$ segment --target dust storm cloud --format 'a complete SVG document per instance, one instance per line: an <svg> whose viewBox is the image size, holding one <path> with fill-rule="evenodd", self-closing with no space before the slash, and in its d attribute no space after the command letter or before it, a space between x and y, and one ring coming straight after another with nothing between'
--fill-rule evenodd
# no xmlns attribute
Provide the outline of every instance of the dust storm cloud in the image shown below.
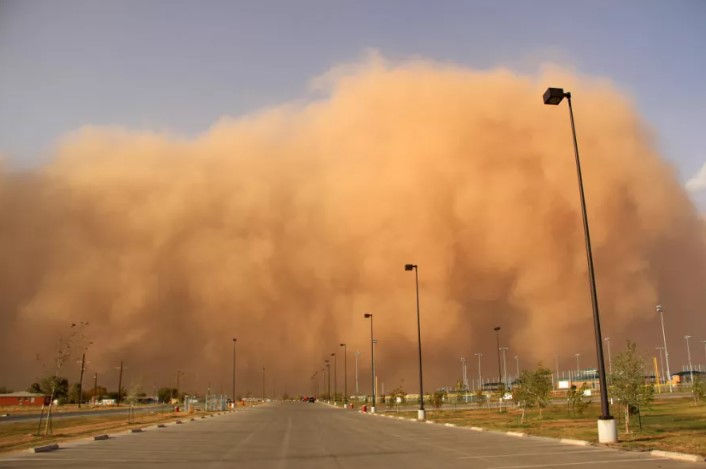
<svg viewBox="0 0 706 469"><path fill-rule="evenodd" d="M459 356L470 361L469 377L477 374L473 352L484 352L484 375L496 371L493 326L502 325L502 342L527 365L542 360L551 366L557 354L567 369L578 352L587 367L595 363L582 229L567 107L545 107L540 98L546 86L562 86L573 91L593 242L604 333L614 339L614 351L628 336L649 352L660 342L655 303L665 304L673 360L679 362L682 334L704 329L706 255L702 222L633 106L610 83L551 68L531 77L506 70L479 71L421 61L393 64L375 61L332 73L326 97L220 120L196 139L109 127L84 127L60 140L51 163L29 171L0 170L0 353L0 384L22 388L42 373L34 356L47 357L67 323L89 321L89 373L98 372L104 385L116 388L118 361L125 360L127 381L150 391L153 386L172 385L178 368L185 371L184 389L229 391L233 336L238 338L238 392L260 394L262 366L266 368L268 392L307 392L311 376L342 341L349 345L349 390L352 386L353 351L360 350L361 388L369 387L369 325L362 313L374 312L378 372L389 389L399 384L415 390L416 327L413 274L403 271L404 263L419 263L425 378L430 389L459 379ZM61 373L76 380L78 364Z"/></svg>

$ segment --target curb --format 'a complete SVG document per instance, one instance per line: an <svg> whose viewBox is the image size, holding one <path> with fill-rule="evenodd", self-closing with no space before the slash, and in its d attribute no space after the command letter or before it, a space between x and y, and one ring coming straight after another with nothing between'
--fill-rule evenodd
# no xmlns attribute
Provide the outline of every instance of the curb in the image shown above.
<svg viewBox="0 0 706 469"><path fill-rule="evenodd" d="M101 435L97 435L93 436L93 440L96 441L102 440L106 440L110 438L108 434L103 434Z"/></svg>
<svg viewBox="0 0 706 469"><path fill-rule="evenodd" d="M504 433L509 436L520 437L526 437L527 435L528 434L521 432L517 432L509 431Z"/></svg>
<svg viewBox="0 0 706 469"><path fill-rule="evenodd" d="M456 424L450 423L445 423L444 425L447 427L456 427Z"/></svg>
<svg viewBox="0 0 706 469"><path fill-rule="evenodd" d="M28 451L35 453L40 453L54 451L59 449L59 445L55 443L54 444L46 445L32 448Z"/></svg>
<svg viewBox="0 0 706 469"><path fill-rule="evenodd" d="M468 428L470 428L470 430L481 432L484 431L484 428L480 427L477 427L473 426Z"/></svg>
<svg viewBox="0 0 706 469"><path fill-rule="evenodd" d="M565 444L580 446L590 446L590 442L584 440L568 439L560 439L559 442Z"/></svg>
<svg viewBox="0 0 706 469"><path fill-rule="evenodd" d="M700 462L704 461L704 457L690 454L674 452L658 450L653 450L649 453L653 456L663 457L677 460L693 462Z"/></svg>

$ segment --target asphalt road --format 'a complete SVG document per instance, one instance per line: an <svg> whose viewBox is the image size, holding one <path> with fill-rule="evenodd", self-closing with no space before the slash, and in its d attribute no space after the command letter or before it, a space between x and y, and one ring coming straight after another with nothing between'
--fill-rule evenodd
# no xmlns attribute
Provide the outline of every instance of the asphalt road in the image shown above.
<svg viewBox="0 0 706 469"><path fill-rule="evenodd" d="M82 410L59 412L52 412L52 419L57 419L71 417L84 416L88 417L92 416L116 414L127 414L130 410L129 405L117 408ZM32 420L39 420L39 412L33 413L25 413L11 414L4 416L0 416L0 424L3 423ZM171 405L155 405L144 407L134 407L134 413L141 413L159 411L175 407Z"/></svg>
<svg viewBox="0 0 706 469"><path fill-rule="evenodd" d="M273 403L219 416L161 428L151 427L140 433L123 433L104 441L77 442L57 451L37 454L17 453L0 458L0 467L35 468L116 468L128 465L134 468L150 467L189 468L363 468L367 469L466 468L521 469L546 467L659 468L700 468L706 464L681 462L653 457L646 453L628 452L602 448L567 445L554 440L512 436L362 414L358 412L309 403Z"/></svg>

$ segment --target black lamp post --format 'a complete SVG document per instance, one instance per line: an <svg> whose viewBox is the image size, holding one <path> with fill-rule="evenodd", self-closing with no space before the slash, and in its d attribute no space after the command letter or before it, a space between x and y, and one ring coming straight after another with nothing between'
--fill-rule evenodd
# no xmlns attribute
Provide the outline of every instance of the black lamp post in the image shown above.
<svg viewBox="0 0 706 469"><path fill-rule="evenodd" d="M496 344L498 363L498 371L499 381L501 385L503 384L500 355L499 330L500 331L501 330L501 326L497 326L493 329L496 333Z"/></svg>
<svg viewBox="0 0 706 469"><path fill-rule="evenodd" d="M334 359L334 404L338 403L337 402L337 357L335 352L330 354Z"/></svg>
<svg viewBox="0 0 706 469"><path fill-rule="evenodd" d="M559 105L563 98L567 98L569 110L573 141L581 207L587 260L590 294L592 306L600 389L601 403L601 414L598 421L599 443L617 442L617 431L614 420L610 413L607 392L607 384L604 361L599 311L590 236L579 154L571 97L571 92L566 92L561 88L548 88L543 95L544 105Z"/></svg>
<svg viewBox="0 0 706 469"><path fill-rule="evenodd" d="M341 343L340 346L344 348L344 406L347 402L347 397L348 399L347 392L347 347L345 343Z"/></svg>
<svg viewBox="0 0 706 469"><path fill-rule="evenodd" d="M232 398L233 408L235 408L235 383L236 377L235 379L236 369L236 343L237 339L233 338L232 340L233 344L233 363L232 384Z"/></svg>
<svg viewBox="0 0 706 469"><path fill-rule="evenodd" d="M418 325L418 350L419 372L419 381L420 395L419 400L420 406L418 412L418 420L425 420L424 398L423 383L422 358L421 338L420 317L419 292L418 270L418 266L414 264L405 264L405 271L415 271L416 291L417 327Z"/></svg>
<svg viewBox="0 0 706 469"><path fill-rule="evenodd" d="M325 362L325 366L327 370L328 381L327 382L327 400L331 400L331 384L330 367L330 363L328 359L326 359Z"/></svg>
<svg viewBox="0 0 706 469"><path fill-rule="evenodd" d="M364 318L370 318L371 343L371 378L372 396L372 400L371 413L375 412L376 397L375 392L375 372L374 349L373 321L373 313L365 313Z"/></svg>

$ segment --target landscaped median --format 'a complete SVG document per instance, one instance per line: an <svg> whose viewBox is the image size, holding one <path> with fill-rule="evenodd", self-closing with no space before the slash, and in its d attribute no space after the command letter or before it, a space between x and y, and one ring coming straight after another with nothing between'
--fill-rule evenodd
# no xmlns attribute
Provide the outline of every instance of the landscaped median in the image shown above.
<svg viewBox="0 0 706 469"><path fill-rule="evenodd" d="M706 455L706 405L687 398L656 399L650 407L642 410L640 418L635 415L631 417L630 433L626 435L623 420L618 420L619 436L619 443L610 446L633 450L654 450L697 455L703 460ZM537 410L527 411L524 422L520 423L521 411L511 406L499 413L498 409L476 408L464 410L427 410L427 418L438 424L451 424L460 427L518 433L536 436L551 437L575 444L597 443L597 420L599 408L595 403L580 416L570 415L565 405L553 404L544 409L541 420ZM416 411L387 412L385 414L415 419L416 415ZM611 410L616 416L619 408L615 406ZM643 425L640 430L639 419Z"/></svg>
<svg viewBox="0 0 706 469"><path fill-rule="evenodd" d="M198 418L213 414L212 412L176 413L178 412L159 412L141 413L133 416L132 423L128 423L128 417L124 414L100 414L76 417L55 418L52 422L53 431L52 435L44 436L44 423L41 430L42 436L36 436L38 428L38 420L11 422L0 425L0 452L34 448L40 448L39 451L48 451L54 449L53 445L66 441L86 437L94 437L98 439L104 439L108 433L113 433L121 431L139 431L144 427Z"/></svg>

